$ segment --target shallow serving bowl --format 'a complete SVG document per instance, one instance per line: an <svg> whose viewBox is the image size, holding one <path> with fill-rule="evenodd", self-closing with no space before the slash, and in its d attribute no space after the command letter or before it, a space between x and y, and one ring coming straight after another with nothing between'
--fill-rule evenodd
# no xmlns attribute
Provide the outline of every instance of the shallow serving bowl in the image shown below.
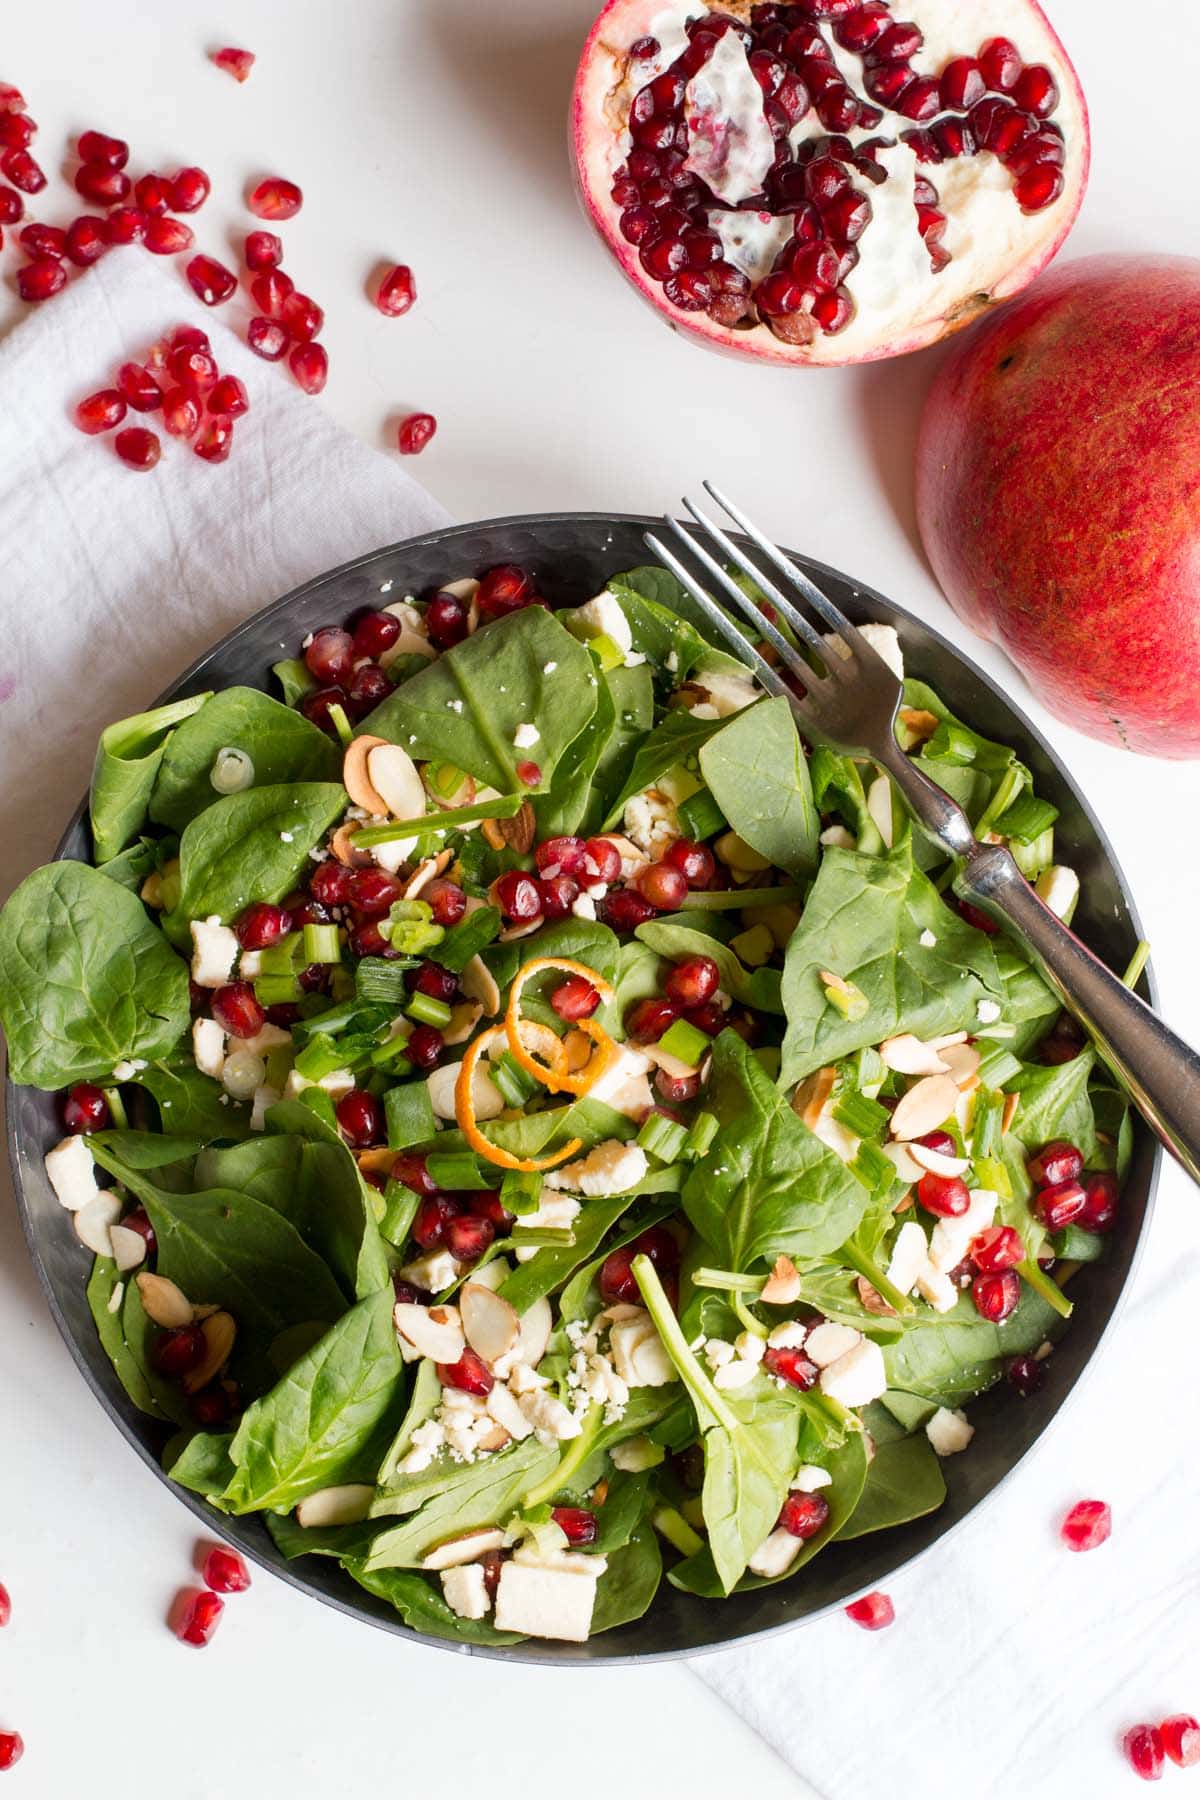
<svg viewBox="0 0 1200 1800"><path fill-rule="evenodd" d="M972 1414L982 1426L970 1451L945 1465L949 1499L932 1517L842 1546L833 1544L792 1581L715 1602L676 1592L665 1581L648 1616L583 1644L532 1643L506 1650L456 1646L412 1631L325 1558L286 1563L258 1518L229 1519L181 1488L175 1494L213 1531L305 1593L402 1637L479 1654L540 1663L598 1664L694 1654L799 1624L845 1602L854 1592L883 1584L903 1565L938 1543L999 1486L1048 1428L1098 1348L1130 1278L1156 1185L1158 1151L1148 1131L1139 1125L1119 1223L1107 1260L1082 1272L1071 1292L1077 1306L1042 1393L1022 1402L1003 1387L977 1401ZM641 533L657 521L627 515L553 514L522 516L436 531L363 557L301 586L236 629L180 678L161 699L241 683L267 687L270 664L322 624L340 622L356 609L421 592L504 561L531 567L552 600L589 599L612 574L649 561ZM1127 883L1087 802L1037 730L995 683L940 635L872 590L809 558L800 558L850 617L894 623L910 670L934 686L957 712L986 734L1014 745L1033 771L1039 790L1060 809L1059 843L1082 878L1082 896L1075 927L1112 967L1125 967L1142 933ZM43 1155L60 1134L54 1096L7 1085L8 1134L15 1186L29 1248L56 1322L84 1378L128 1442L155 1470L165 1430L137 1411L120 1386L95 1333L84 1292L89 1263L43 1172ZM83 804L79 806L57 850L58 858L85 859L91 851Z"/></svg>

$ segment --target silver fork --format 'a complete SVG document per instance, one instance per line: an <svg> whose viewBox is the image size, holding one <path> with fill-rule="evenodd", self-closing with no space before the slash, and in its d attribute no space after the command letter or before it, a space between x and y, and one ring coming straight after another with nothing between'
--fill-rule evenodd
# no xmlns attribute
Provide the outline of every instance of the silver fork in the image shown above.
<svg viewBox="0 0 1200 1800"><path fill-rule="evenodd" d="M669 516L663 522L680 548L772 648L802 687L799 694L743 635L687 561L654 534L646 534L647 546L676 576L741 660L749 662L765 690L788 700L802 734L845 753L870 758L892 778L921 828L960 862L954 891L1012 930L1066 1006L1083 1025L1105 1061L1163 1143L1200 1184L1200 1057L1076 938L1035 893L1005 846L979 842L961 808L900 747L893 727L903 691L900 680L840 609L717 488L705 481L706 491L762 554L759 561L689 498L683 503L704 538ZM825 673L815 671L757 604L748 598L725 567L726 561L750 576L800 641L816 654ZM838 641L831 645L780 583L804 600ZM707 538L725 561L713 555L702 539Z"/></svg>

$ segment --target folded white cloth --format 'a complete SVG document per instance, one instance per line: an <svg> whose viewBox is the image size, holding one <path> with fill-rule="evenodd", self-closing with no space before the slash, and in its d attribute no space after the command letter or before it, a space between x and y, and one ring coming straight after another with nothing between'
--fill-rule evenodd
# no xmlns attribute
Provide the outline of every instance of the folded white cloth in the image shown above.
<svg viewBox="0 0 1200 1800"><path fill-rule="evenodd" d="M0 346L0 622L0 741L5 779L0 818L0 895L47 854L89 775L97 733L104 723L147 706L170 679L240 620L301 582L347 559L446 522L448 515L401 468L336 425L320 402L302 393L285 366L269 365L251 353L222 316L198 306L178 266L127 249L115 252L19 324ZM189 321L208 331L219 366L246 382L252 411L236 425L233 455L222 465L210 465L161 430L161 414L128 414L124 423L157 429L164 445L158 467L144 474L127 468L115 455L111 436L88 438L72 422L75 402L112 382L122 361L142 359L171 327Z"/></svg>

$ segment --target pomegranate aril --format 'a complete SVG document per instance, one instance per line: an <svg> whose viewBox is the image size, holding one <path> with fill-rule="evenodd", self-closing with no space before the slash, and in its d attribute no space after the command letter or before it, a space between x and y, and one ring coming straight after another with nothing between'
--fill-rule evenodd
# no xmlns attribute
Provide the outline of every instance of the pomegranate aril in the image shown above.
<svg viewBox="0 0 1200 1800"><path fill-rule="evenodd" d="M182 1641L195 1647L203 1647L211 1640L224 1610L224 1602L217 1594L209 1590L196 1590L182 1598L174 1628L176 1636Z"/></svg>
<svg viewBox="0 0 1200 1800"><path fill-rule="evenodd" d="M24 1742L20 1734L14 1731L0 1731L0 1771L6 1771L16 1766L24 1753Z"/></svg>
<svg viewBox="0 0 1200 1800"><path fill-rule="evenodd" d="M655 1089L661 1099L669 1105L679 1105L696 1098L700 1087L700 1072L679 1076L670 1075L664 1070L658 1069L654 1078Z"/></svg>
<svg viewBox="0 0 1200 1800"><path fill-rule="evenodd" d="M11 1617L11 1599L6 1587L0 1582L0 1630L9 1624Z"/></svg>
<svg viewBox="0 0 1200 1800"><path fill-rule="evenodd" d="M1116 1221L1119 1193L1116 1177L1110 1172L1100 1172L1087 1177L1084 1182L1085 1203L1075 1222L1080 1228L1100 1235L1111 1231Z"/></svg>
<svg viewBox="0 0 1200 1800"><path fill-rule="evenodd" d="M347 693L340 685L330 685L305 696L300 705L300 709L307 718L332 736L338 735L329 711L335 704L345 710L348 703ZM372 947L368 949L360 946L356 940L362 935L357 928L352 941L356 955L391 955L389 947L384 944L372 927L370 931Z"/></svg>
<svg viewBox="0 0 1200 1800"><path fill-rule="evenodd" d="M768 1346L763 1358L763 1367L771 1375L802 1391L807 1391L816 1384L819 1373L818 1367L804 1355L801 1348Z"/></svg>
<svg viewBox="0 0 1200 1800"><path fill-rule="evenodd" d="M202 1578L209 1589L217 1593L234 1593L246 1591L251 1586L251 1578L245 1561L239 1553L224 1548L214 1547L206 1555L201 1569Z"/></svg>
<svg viewBox="0 0 1200 1800"><path fill-rule="evenodd" d="M1057 106L1060 96L1057 82L1049 69L1041 65L1030 65L1023 69L1011 89L1013 102L1024 111L1033 114L1040 119L1048 118Z"/></svg>
<svg viewBox="0 0 1200 1800"><path fill-rule="evenodd" d="M1025 1355L1014 1359L1008 1368L1006 1376L1009 1384L1021 1398L1028 1398L1041 1389L1045 1379L1044 1363L1031 1355Z"/></svg>
<svg viewBox="0 0 1200 1800"><path fill-rule="evenodd" d="M282 359L291 344L290 334L279 322L265 317L257 316L251 320L247 329L247 340L251 349L265 360L276 362Z"/></svg>
<svg viewBox="0 0 1200 1800"><path fill-rule="evenodd" d="M1023 67L1022 59L1014 44L1006 38L996 37L984 43L978 54L979 67L989 90L995 93L1009 93L1015 86Z"/></svg>
<svg viewBox="0 0 1200 1800"><path fill-rule="evenodd" d="M7 149L24 149L37 134L38 127L35 121L24 112L13 110L0 111L0 147Z"/></svg>
<svg viewBox="0 0 1200 1800"><path fill-rule="evenodd" d="M1019 177L1014 188L1015 197L1024 212L1031 213L1043 210L1060 197L1065 187L1065 178L1061 169L1049 164L1040 164Z"/></svg>
<svg viewBox="0 0 1200 1800"><path fill-rule="evenodd" d="M679 1009L671 1000L647 998L636 1002L630 1007L625 1016L625 1025L628 1036L637 1043L656 1043L679 1016Z"/></svg>
<svg viewBox="0 0 1200 1800"><path fill-rule="evenodd" d="M249 401L245 385L236 376L226 375L219 378L208 394L207 402L209 411L213 414L231 418L243 417L249 410Z"/></svg>
<svg viewBox="0 0 1200 1800"><path fill-rule="evenodd" d="M873 1631L887 1627L894 1622L895 1615L894 1608L889 1596L878 1590L845 1607L846 1616L862 1628Z"/></svg>
<svg viewBox="0 0 1200 1800"><path fill-rule="evenodd" d="M884 63L878 66L865 68L864 84L870 97L886 108L895 107L914 78L905 63Z"/></svg>
<svg viewBox="0 0 1200 1800"><path fill-rule="evenodd" d="M792 1492L785 1501L777 1522L777 1528L781 1528L800 1540L805 1541L817 1535L828 1521L830 1510L827 1500L819 1493Z"/></svg>
<svg viewBox="0 0 1200 1800"><path fill-rule="evenodd" d="M566 1022L591 1017L599 1005L600 995L590 981L581 976L571 976L551 993L550 1003L556 1014Z"/></svg>
<svg viewBox="0 0 1200 1800"><path fill-rule="evenodd" d="M527 875L515 870L500 876L495 887L495 898L507 920L513 923L526 923L539 916L541 908L541 901L536 882Z"/></svg>
<svg viewBox="0 0 1200 1800"><path fill-rule="evenodd" d="M589 838L584 842L582 860L578 868L573 868L571 872L578 874L585 882L592 884L611 884L619 878L621 871L621 857L616 845L608 838Z"/></svg>
<svg viewBox="0 0 1200 1800"><path fill-rule="evenodd" d="M20 195L12 188L0 186L0 226L18 223L23 216L24 208Z"/></svg>
<svg viewBox="0 0 1200 1800"><path fill-rule="evenodd" d="M75 172L74 183L76 191L87 200L104 207L116 205L127 198L131 190L130 178L122 171L97 163L85 163Z"/></svg>
<svg viewBox="0 0 1200 1800"><path fill-rule="evenodd" d="M664 985L667 1000L682 1009L697 1007L711 999L720 985L720 974L717 964L708 956L697 956L685 960L675 965L667 976Z"/></svg>
<svg viewBox="0 0 1200 1800"><path fill-rule="evenodd" d="M715 872L715 857L707 846L685 838L674 840L663 856L663 861L683 874L690 888L705 889L712 882Z"/></svg>
<svg viewBox="0 0 1200 1800"><path fill-rule="evenodd" d="M284 907L264 902L253 903L242 912L234 926L235 933L242 950L260 950L276 944L292 930L292 916Z"/></svg>
<svg viewBox="0 0 1200 1800"><path fill-rule="evenodd" d="M896 108L903 116L919 121L931 119L940 111L941 103L937 81L931 78L919 78L913 80L902 92L896 102Z"/></svg>
<svg viewBox="0 0 1200 1800"><path fill-rule="evenodd" d="M40 166L26 149L11 149L0 158L0 169L13 186L28 194L35 194L42 191L47 185L47 178Z"/></svg>
<svg viewBox="0 0 1200 1800"><path fill-rule="evenodd" d="M113 247L143 242L149 223L149 217L141 207L131 206L117 207L107 215L103 227L107 243Z"/></svg>
<svg viewBox="0 0 1200 1800"><path fill-rule="evenodd" d="M996 935L1001 927L988 915L968 901L958 900L957 909L965 922L986 935Z"/></svg>
<svg viewBox="0 0 1200 1800"><path fill-rule="evenodd" d="M1083 1156L1078 1148L1065 1140L1052 1140L1027 1161L1028 1174L1038 1184L1051 1185L1080 1178L1083 1170Z"/></svg>
<svg viewBox="0 0 1200 1800"><path fill-rule="evenodd" d="M251 294L255 304L262 313L272 317L282 315L284 305L294 292L294 281L280 268L270 268L257 276L250 284Z"/></svg>
<svg viewBox="0 0 1200 1800"><path fill-rule="evenodd" d="M464 640L469 632L469 618L467 610L456 596L439 592L430 601L425 614L426 629L431 643L438 649L446 649Z"/></svg>
<svg viewBox="0 0 1200 1800"><path fill-rule="evenodd" d="M80 135L77 145L77 152L81 162L105 165L115 169L124 169L129 159L129 144L123 140L95 130L88 130Z"/></svg>
<svg viewBox="0 0 1200 1800"><path fill-rule="evenodd" d="M61 290L66 283L67 273L61 261L52 257L41 257L30 262L17 270L17 281L18 291L22 299L32 303L42 302Z"/></svg>
<svg viewBox="0 0 1200 1800"><path fill-rule="evenodd" d="M982 99L987 91L987 83L978 62L972 58L960 57L947 64L939 78L939 89L942 106L965 112Z"/></svg>
<svg viewBox="0 0 1200 1800"><path fill-rule="evenodd" d="M255 216L272 221L290 220L301 209L303 198L302 192L297 184L281 177L267 177L255 186L248 195L247 202L248 208Z"/></svg>
<svg viewBox="0 0 1200 1800"><path fill-rule="evenodd" d="M415 281L411 268L406 265L396 265L389 270L380 283L375 296L375 303L379 311L389 317L401 316L411 309L416 299Z"/></svg>
<svg viewBox="0 0 1200 1800"><path fill-rule="evenodd" d="M583 840L574 836L559 836L544 840L535 847L534 860L540 874L551 877L561 874L581 874L585 848Z"/></svg>
<svg viewBox="0 0 1200 1800"><path fill-rule="evenodd" d="M237 280L233 272L214 258L202 254L193 258L186 267L186 275L191 287L203 304L213 306L223 303L236 291Z"/></svg>
<svg viewBox="0 0 1200 1800"><path fill-rule="evenodd" d="M443 1243L448 1252L460 1262L475 1262L489 1248L495 1237L495 1227L487 1218L475 1215L461 1215L447 1222L443 1236Z"/></svg>
<svg viewBox="0 0 1200 1800"><path fill-rule="evenodd" d="M843 245L855 243L863 235L873 216L872 204L868 197L851 190L841 196L824 209L824 223L829 236L836 244Z"/></svg>
<svg viewBox="0 0 1200 1800"><path fill-rule="evenodd" d="M397 433L397 443L400 453L406 455L420 454L436 434L437 421L434 415L422 411L408 416L400 423Z"/></svg>
<svg viewBox="0 0 1200 1800"><path fill-rule="evenodd" d="M114 428L126 415L126 400L116 389L109 388L99 391L79 402L75 409L75 422L80 430L90 435L95 435Z"/></svg>
<svg viewBox="0 0 1200 1800"><path fill-rule="evenodd" d="M201 415L200 403L195 394L181 387L176 387L164 392L162 403L164 429L171 435L183 438L191 438L199 427Z"/></svg>
<svg viewBox="0 0 1200 1800"><path fill-rule="evenodd" d="M631 1267L635 1252L631 1246L626 1246L611 1253L602 1264L599 1279L601 1297L610 1305L629 1303L640 1304L641 1295Z"/></svg>
<svg viewBox="0 0 1200 1800"><path fill-rule="evenodd" d="M603 923L619 932L631 932L651 918L655 910L652 905L633 889L625 888L608 893L599 904L599 912Z"/></svg>
<svg viewBox="0 0 1200 1800"><path fill-rule="evenodd" d="M222 47L211 53L211 59L218 68L231 75L240 83L244 83L248 77L256 59L254 53L244 49L233 47Z"/></svg>
<svg viewBox="0 0 1200 1800"><path fill-rule="evenodd" d="M833 33L838 43L844 48L860 53L870 48L891 23L890 9L876 0L868 0L867 4L856 6L849 14L836 21Z"/></svg>
<svg viewBox="0 0 1200 1800"><path fill-rule="evenodd" d="M706 310L713 296L712 284L705 270L685 269L669 277L664 283L664 295L672 305L686 311L699 311Z"/></svg>
<svg viewBox="0 0 1200 1800"><path fill-rule="evenodd" d="M296 380L303 390L310 395L320 394L326 384L328 372L328 356L323 346L316 342L298 345L290 351L289 366Z"/></svg>
<svg viewBox="0 0 1200 1800"><path fill-rule="evenodd" d="M978 146L968 122L957 119L939 119L931 128L932 135L941 156L948 160L976 154Z"/></svg>
<svg viewBox="0 0 1200 1800"><path fill-rule="evenodd" d="M161 441L155 433L143 427L130 427L117 433L114 444L117 455L129 466L141 471L149 470L157 464L161 454Z"/></svg>
<svg viewBox="0 0 1200 1800"><path fill-rule="evenodd" d="M168 255L178 254L192 247L195 238L191 228L178 219L170 216L149 218L145 233L144 242L146 249L153 254Z"/></svg>
<svg viewBox="0 0 1200 1800"><path fill-rule="evenodd" d="M787 317L801 310L805 299L805 291L801 284L790 274L778 271L765 277L757 286L754 297L759 311L769 317Z"/></svg>
<svg viewBox="0 0 1200 1800"><path fill-rule="evenodd" d="M20 231L18 241L30 258L49 257L61 260L66 252L66 233L61 229L38 222L31 222Z"/></svg>
<svg viewBox="0 0 1200 1800"><path fill-rule="evenodd" d="M1161 1722L1159 1729L1165 1754L1176 1766L1184 1768L1200 1765L1200 1722L1192 1715L1174 1715Z"/></svg>
<svg viewBox="0 0 1200 1800"><path fill-rule="evenodd" d="M922 1208L938 1217L945 1218L962 1217L970 1208L970 1193L964 1181L959 1177L938 1175L931 1172L925 1172L918 1183L917 1196Z"/></svg>
<svg viewBox="0 0 1200 1800"><path fill-rule="evenodd" d="M120 366L117 378L117 387L129 406L138 412L146 413L160 408L163 400L163 392L159 384L146 368L131 361Z"/></svg>
<svg viewBox="0 0 1200 1800"><path fill-rule="evenodd" d="M972 1241L969 1250L970 1259L981 1273L991 1275L1013 1268L1025 1258L1025 1248L1017 1231L1011 1226L991 1226Z"/></svg>
<svg viewBox="0 0 1200 1800"><path fill-rule="evenodd" d="M353 870L350 878L351 896L355 910L369 918L383 917L403 894L403 884L395 877L377 866Z"/></svg>
<svg viewBox="0 0 1200 1800"><path fill-rule="evenodd" d="M854 303L848 292L840 287L817 295L812 304L812 315L827 335L835 335L847 327L854 316Z"/></svg>
<svg viewBox="0 0 1200 1800"><path fill-rule="evenodd" d="M150 215L161 215L167 211L170 201L170 183L166 177L153 173L148 173L140 178L134 186L133 193L137 206Z"/></svg>
<svg viewBox="0 0 1200 1800"><path fill-rule="evenodd" d="M310 892L319 904L329 908L349 902L351 890L351 869L332 859L318 864L309 879Z"/></svg>
<svg viewBox="0 0 1200 1800"><path fill-rule="evenodd" d="M1075 1180L1065 1180L1041 1189L1035 1196L1032 1203L1034 1211L1049 1232L1058 1232L1077 1221L1086 1207L1086 1192L1081 1183Z"/></svg>
<svg viewBox="0 0 1200 1800"><path fill-rule="evenodd" d="M552 1509L551 1517L563 1532L569 1546L579 1546L593 1543L599 1535L599 1522L595 1513L585 1508L560 1506Z"/></svg>
<svg viewBox="0 0 1200 1800"><path fill-rule="evenodd" d="M1084 1500L1074 1505L1064 1518L1060 1532L1063 1542L1071 1551L1082 1552L1099 1547L1111 1536L1112 1523L1111 1510L1107 1503L1096 1500Z"/></svg>
<svg viewBox="0 0 1200 1800"><path fill-rule="evenodd" d="M282 303L282 319L295 340L307 342L319 335L324 323L324 314L322 309L311 297L294 291Z"/></svg>
<svg viewBox="0 0 1200 1800"><path fill-rule="evenodd" d="M175 212L192 213L201 207L211 191L211 181L204 169L194 166L189 166L179 170L170 183L169 198L170 209Z"/></svg>
<svg viewBox="0 0 1200 1800"><path fill-rule="evenodd" d="M219 463L227 460L231 452L234 432L232 423L225 417L210 417L203 424L192 446L195 454L210 463Z"/></svg>
<svg viewBox="0 0 1200 1800"><path fill-rule="evenodd" d="M365 1090L354 1087L339 1100L335 1109L338 1126L352 1148L365 1148L380 1142L384 1134L384 1111L382 1101Z"/></svg>
<svg viewBox="0 0 1200 1800"><path fill-rule="evenodd" d="M972 1283L972 1297L977 1312L985 1319L994 1324L1004 1323L1015 1311L1021 1298L1020 1278L1012 1267L1000 1271L979 1274Z"/></svg>
<svg viewBox="0 0 1200 1800"><path fill-rule="evenodd" d="M480 1396L487 1396L494 1384L494 1378L487 1366L475 1351L468 1346L455 1364L436 1364L437 1372L442 1385Z"/></svg>
<svg viewBox="0 0 1200 1800"><path fill-rule="evenodd" d="M246 235L244 246L244 259L248 268L256 273L274 269L282 262L283 245L279 235L263 230L255 230Z"/></svg>
<svg viewBox="0 0 1200 1800"><path fill-rule="evenodd" d="M73 1134L85 1134L106 1128L110 1123L110 1110L104 1091L92 1083L78 1083L69 1090L63 1103L63 1119L66 1130Z"/></svg>
<svg viewBox="0 0 1200 1800"><path fill-rule="evenodd" d="M159 1372L170 1379L178 1380L199 1366L207 1354L207 1342L199 1324L190 1324L160 1332L150 1346L150 1361Z"/></svg>
<svg viewBox="0 0 1200 1800"><path fill-rule="evenodd" d="M233 981L215 989L212 998L212 1014L222 1028L232 1036L251 1039L261 1030L265 1020L265 1013L255 994L252 984L245 981Z"/></svg>
<svg viewBox="0 0 1200 1800"><path fill-rule="evenodd" d="M1122 1746L1127 1759L1134 1771L1142 1779L1148 1781L1161 1779L1164 1760L1164 1745L1158 1728L1148 1724L1140 1724L1127 1731L1122 1738Z"/></svg>

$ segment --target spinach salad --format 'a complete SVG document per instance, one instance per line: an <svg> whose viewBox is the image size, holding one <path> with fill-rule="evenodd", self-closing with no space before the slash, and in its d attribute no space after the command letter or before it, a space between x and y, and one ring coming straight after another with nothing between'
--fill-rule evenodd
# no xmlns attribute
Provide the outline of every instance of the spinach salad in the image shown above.
<svg viewBox="0 0 1200 1800"><path fill-rule="evenodd" d="M160 1426L166 1473L228 1515L259 1513L285 1556L328 1556L417 1630L479 1645L587 1637L643 1615L662 1581L704 1597L795 1578L822 1548L931 1513L945 1497L942 1460L970 1443L965 1403L998 1380L1028 1395L1071 1308L1067 1279L1103 1251L1131 1141L1125 1105L1022 952L952 891L952 867L910 824L884 773L800 739L785 700L764 697L661 569L633 569L584 606L556 608L509 564L321 629L272 671L279 698L243 685L174 702L110 726L100 738L90 799L96 865L59 861L30 875L0 915L0 1005L14 1081L63 1092L64 1139L46 1153L48 1177L94 1259L87 1290L97 1332L129 1397ZM904 746L1068 917L1079 883L1054 857L1055 816L1010 748L986 739L911 678L897 725ZM901 649L891 627L864 629L897 668Z"/></svg>

